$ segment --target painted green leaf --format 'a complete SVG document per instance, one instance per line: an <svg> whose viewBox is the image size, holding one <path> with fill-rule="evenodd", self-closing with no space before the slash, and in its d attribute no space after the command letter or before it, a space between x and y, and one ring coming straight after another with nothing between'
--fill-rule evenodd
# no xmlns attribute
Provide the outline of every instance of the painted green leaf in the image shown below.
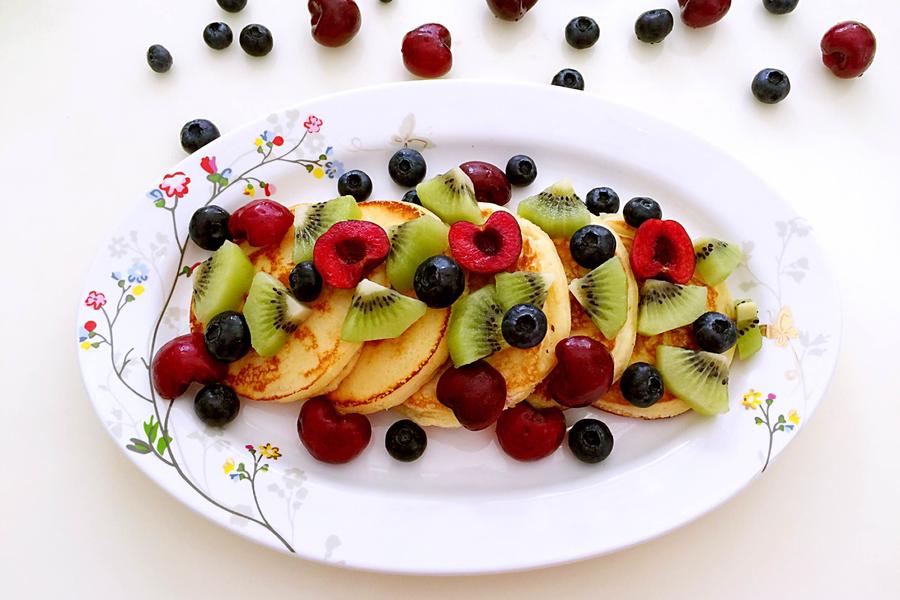
<svg viewBox="0 0 900 600"><path fill-rule="evenodd" d="M244 480L249 479L249 475L248 475L245 473L241 473L240 476L240 480Z"/></svg>
<svg viewBox="0 0 900 600"><path fill-rule="evenodd" d="M123 288L125 287L125 280L119 280L117 283L118 287Z"/></svg>
<svg viewBox="0 0 900 600"><path fill-rule="evenodd" d="M759 417L755 417L755 422L757 425L761 425L763 424L763 420Z"/></svg>
<svg viewBox="0 0 900 600"><path fill-rule="evenodd" d="M165 206L165 200L163 199L159 199L154 202L155 206L159 208L164 208Z"/></svg>
<svg viewBox="0 0 900 600"><path fill-rule="evenodd" d="M784 431L784 425L778 424L774 429L774 431Z"/></svg>
<svg viewBox="0 0 900 600"><path fill-rule="evenodd" d="M305 165L306 170L311 173L314 169L314 165L308 164L309 165Z"/></svg>
<svg viewBox="0 0 900 600"><path fill-rule="evenodd" d="M785 418L783 414L782 414L778 416L778 418L777 422L780 423L786 423Z"/></svg>
<svg viewBox="0 0 900 600"><path fill-rule="evenodd" d="M88 333L88 337L91 338L95 337L97 334L93 331L92 331Z"/></svg>
<svg viewBox="0 0 900 600"><path fill-rule="evenodd" d="M320 160L327 160L327 155L324 154L320 154L319 159Z"/></svg>
<svg viewBox="0 0 900 600"><path fill-rule="evenodd" d="M246 469L244 463L243 464L242 462L238 464L237 471L242 472L246 472Z"/></svg>
<svg viewBox="0 0 900 600"><path fill-rule="evenodd" d="M135 438L130 438L131 444L126 445L126 449L139 454L147 454L151 452L151 447L147 445L147 443L142 440Z"/></svg>
<svg viewBox="0 0 900 600"><path fill-rule="evenodd" d="M218 178L218 174L214 173L207 175L207 180L212 181L210 182L216 183Z"/></svg>
<svg viewBox="0 0 900 600"><path fill-rule="evenodd" d="M157 450L158 454L163 455L167 449L169 445L172 440L172 438L168 436L164 436L159 439L157 446Z"/></svg>
<svg viewBox="0 0 900 600"><path fill-rule="evenodd" d="M774 400L770 398L767 398L766 401L765 400L767 406L771 406L772 405Z"/></svg>
<svg viewBox="0 0 900 600"><path fill-rule="evenodd" d="M100 342L95 342L90 345L94 348L98 348L100 346Z"/></svg>

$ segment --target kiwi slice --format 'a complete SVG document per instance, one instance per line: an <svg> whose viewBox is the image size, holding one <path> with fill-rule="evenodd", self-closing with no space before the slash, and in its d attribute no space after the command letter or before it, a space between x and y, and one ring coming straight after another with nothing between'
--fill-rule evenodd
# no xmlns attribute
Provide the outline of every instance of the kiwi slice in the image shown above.
<svg viewBox="0 0 900 600"><path fill-rule="evenodd" d="M589 272L582 278L573 280L569 286L570 291L589 316L594 324L607 339L613 339L626 322L628 305L627 294L627 281L624 269L618 257L614 257Z"/></svg>
<svg viewBox="0 0 900 600"><path fill-rule="evenodd" d="M250 331L252 346L260 356L267 357L274 356L297 329L300 323L310 316L311 310L296 300L282 283L272 276L263 272L258 272L253 278L249 293L243 309L243 313Z"/></svg>
<svg viewBox="0 0 900 600"><path fill-rule="evenodd" d="M736 325L738 332L737 349L740 360L748 359L759 351L762 346L762 333L759 325L758 310L756 303L751 300L746 299L735 302L735 313Z"/></svg>
<svg viewBox="0 0 900 600"><path fill-rule="evenodd" d="M656 352L656 366L662 377L665 388L673 395L684 402L697 412L704 415L714 415L728 412L728 391L729 369L728 359L724 355L660 345Z"/></svg>
<svg viewBox="0 0 900 600"><path fill-rule="evenodd" d="M503 345L501 326L504 312L496 299L494 285L488 285L464 297L452 306L447 336L450 356L455 367L460 367L488 356L502 349Z"/></svg>
<svg viewBox="0 0 900 600"><path fill-rule="evenodd" d="M504 313L515 305L524 303L543 308L548 295L550 286L553 282L555 276L550 273L521 271L509 273L505 272L497 274L495 278L495 296Z"/></svg>
<svg viewBox="0 0 900 600"><path fill-rule="evenodd" d="M518 214L537 225L552 237L563 238L571 237L577 230L591 222L591 214L575 192L571 182L567 180L562 180L554 184L537 195L524 199L518 206Z"/></svg>
<svg viewBox="0 0 900 600"><path fill-rule="evenodd" d="M394 289L403 292L411 290L415 273L419 265L428 258L442 253L447 247L449 229L444 223L428 215L394 226L390 231L390 249L386 264L387 275Z"/></svg>
<svg viewBox="0 0 900 600"><path fill-rule="evenodd" d="M414 298L405 296L396 291L378 284L368 279L364 279L357 285L351 305L343 324L341 336L342 340L353 342L362 342L397 338L426 313L426 304Z"/></svg>
<svg viewBox="0 0 900 600"><path fill-rule="evenodd" d="M211 257L199 265L193 275L193 310L197 319L205 325L211 319L222 312L237 310L253 279L254 267L240 247L230 241L225 241L221 247L213 253Z"/></svg>
<svg viewBox="0 0 900 600"><path fill-rule="evenodd" d="M340 221L362 219L361 211L356 201L352 196L346 195L324 202L317 203L296 209L294 223L294 239L293 258L295 263L312 260L314 246L317 239L333 225Z"/></svg>
<svg viewBox="0 0 900 600"><path fill-rule="evenodd" d="M460 168L456 167L447 172L417 185L416 191L423 206L438 215L444 222L451 224L460 221L466 221L476 224L481 224L483 220L480 209L475 198L474 186L470 178Z"/></svg>
<svg viewBox="0 0 900 600"><path fill-rule="evenodd" d="M638 322L638 333L645 336L653 336L692 323L707 310L707 288L703 286L680 285L648 278L642 286Z"/></svg>
<svg viewBox="0 0 900 600"><path fill-rule="evenodd" d="M694 248L696 260L696 274L706 285L715 286L725 280L741 262L743 255L741 250L736 246L727 242L712 238L702 238L694 242Z"/></svg>

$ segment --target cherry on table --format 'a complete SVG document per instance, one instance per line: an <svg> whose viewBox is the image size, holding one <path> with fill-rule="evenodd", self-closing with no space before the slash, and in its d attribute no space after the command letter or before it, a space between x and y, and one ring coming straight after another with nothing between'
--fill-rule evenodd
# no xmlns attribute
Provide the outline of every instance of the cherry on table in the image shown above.
<svg viewBox="0 0 900 600"><path fill-rule="evenodd" d="M848 21L837 24L826 32L821 41L822 61L837 77L848 79L861 76L873 62L876 50L876 38L870 29L861 23L853 21Z"/></svg>
<svg viewBox="0 0 900 600"><path fill-rule="evenodd" d="M518 21L536 4L538 0L487 0L487 5L496 17L509 21Z"/></svg>
<svg viewBox="0 0 900 600"><path fill-rule="evenodd" d="M358 6L354 0L309 0L308 7L311 17L312 36L317 43L329 47L339 47L349 42L358 32L361 26L361 14Z"/></svg>
<svg viewBox="0 0 900 600"><path fill-rule="evenodd" d="M364 415L357 414L339 415L327 398L318 397L306 401L301 409L297 424L298 434L302 443L313 457L320 461L333 464L342 464L351 461L365 449L371 438L371 425Z"/></svg>
<svg viewBox="0 0 900 600"><path fill-rule="evenodd" d="M681 10L682 21L690 27L697 28L705 27L713 24L722 19L729 10L731 6L731 0L677 0Z"/></svg>
<svg viewBox="0 0 900 600"><path fill-rule="evenodd" d="M556 407L536 409L524 401L514 407L503 411L498 420L496 430L498 441L504 452L516 460L525 461L539 460L551 454L561 445L566 433L566 422L562 411Z"/></svg>
<svg viewBox="0 0 900 600"><path fill-rule="evenodd" d="M449 30L441 24L429 23L418 27L408 32L404 37L401 50L405 66L412 74L424 78L436 78L445 75L452 68L451 36Z"/></svg>

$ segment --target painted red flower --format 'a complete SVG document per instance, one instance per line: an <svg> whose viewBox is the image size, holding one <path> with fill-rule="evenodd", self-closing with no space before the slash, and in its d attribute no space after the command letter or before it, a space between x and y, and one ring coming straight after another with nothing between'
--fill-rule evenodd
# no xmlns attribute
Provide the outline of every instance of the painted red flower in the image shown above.
<svg viewBox="0 0 900 600"><path fill-rule="evenodd" d="M309 133L318 133L321 129L323 122L321 119L311 114L305 122L304 121L304 126Z"/></svg>
<svg viewBox="0 0 900 600"><path fill-rule="evenodd" d="M192 180L185 173L180 171L172 174L167 174L159 185L159 189L163 191L169 198L174 197L179 199L185 196L188 192L188 186Z"/></svg>
<svg viewBox="0 0 900 600"><path fill-rule="evenodd" d="M105 294L92 290L88 295L85 301L85 305L91 307L96 310L100 310L104 306L106 305L107 301Z"/></svg>
<svg viewBox="0 0 900 600"><path fill-rule="evenodd" d="M282 146L284 143L284 138L281 136L275 136L275 137L272 141L273 145L278 146Z"/></svg>
<svg viewBox="0 0 900 600"><path fill-rule="evenodd" d="M96 322L92 320L88 320L84 325L84 329L89 332L91 332L95 330L97 326Z"/></svg>
<svg viewBox="0 0 900 600"><path fill-rule="evenodd" d="M201 168L206 172L210 174L214 174L218 172L217 170L216 157L203 157L200 164Z"/></svg>

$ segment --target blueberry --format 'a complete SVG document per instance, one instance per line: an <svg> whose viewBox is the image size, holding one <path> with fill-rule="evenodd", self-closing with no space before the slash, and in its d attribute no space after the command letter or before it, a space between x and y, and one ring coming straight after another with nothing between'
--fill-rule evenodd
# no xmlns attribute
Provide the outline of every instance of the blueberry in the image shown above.
<svg viewBox="0 0 900 600"><path fill-rule="evenodd" d="M586 418L574 423L568 434L568 445L575 457L584 462L593 464L601 462L609 456L613 448L613 435L605 423L595 419Z"/></svg>
<svg viewBox="0 0 900 600"><path fill-rule="evenodd" d="M189 153L193 153L221 136L217 127L211 121L204 119L196 119L186 123L182 128L180 136L182 148Z"/></svg>
<svg viewBox="0 0 900 600"><path fill-rule="evenodd" d="M584 90L584 79L580 72L574 69L567 68L558 72L551 81L552 85L578 90Z"/></svg>
<svg viewBox="0 0 900 600"><path fill-rule="evenodd" d="M230 12L234 13L239 12L246 6L248 0L217 0L218 5L224 10Z"/></svg>
<svg viewBox="0 0 900 600"><path fill-rule="evenodd" d="M231 236L228 227L230 215L225 209L215 205L208 205L195 211L189 223L189 235L192 241L204 250L214 251L220 248L226 240L230 240Z"/></svg>
<svg viewBox="0 0 900 600"><path fill-rule="evenodd" d="M637 362L628 366L624 371L620 380L620 389L624 398L633 405L642 408L646 408L651 406L662 398L664 391L664 387L661 375L654 366L644 362Z"/></svg>
<svg viewBox="0 0 900 600"><path fill-rule="evenodd" d="M516 155L509 159L505 172L510 183L516 186L528 186L537 178L537 168L533 159L525 155Z"/></svg>
<svg viewBox="0 0 900 600"><path fill-rule="evenodd" d="M215 22L207 25L203 32L203 38L206 44L213 49L220 50L224 49L231 45L233 38L233 34L231 29L226 23L220 22Z"/></svg>
<svg viewBox="0 0 900 600"><path fill-rule="evenodd" d="M718 312L707 312L699 317L693 324L694 338L701 350L714 353L722 353L733 347L737 340L738 333L734 322L725 315Z"/></svg>
<svg viewBox="0 0 900 600"><path fill-rule="evenodd" d="M542 310L531 304L517 304L510 308L504 316L501 325L501 332L507 343L516 348L526 349L531 348L541 343L547 332L547 319Z"/></svg>
<svg viewBox="0 0 900 600"><path fill-rule="evenodd" d="M647 197L636 197L628 201L623 210L623 216L627 224L634 228L638 228L645 221L651 219L662 219L662 212L660 206L655 200Z"/></svg>
<svg viewBox="0 0 900 600"><path fill-rule="evenodd" d="M244 316L240 313L232 311L227 311L214 316L206 326L204 333L204 339L206 347L210 355L217 360L229 363L240 359L248 352L251 346L251 338L249 328Z"/></svg>
<svg viewBox="0 0 900 600"><path fill-rule="evenodd" d="M390 160L388 166L389 175L397 184L406 187L410 187L415 186L424 180L426 173L426 163L420 152L410 148L402 148L395 153Z"/></svg>
<svg viewBox="0 0 900 600"><path fill-rule="evenodd" d="M791 89L790 81L788 77L783 71L771 68L767 68L760 71L754 78L751 85L751 90L754 96L761 102L768 104L775 104L785 99L788 95Z"/></svg>
<svg viewBox="0 0 900 600"><path fill-rule="evenodd" d="M595 20L586 16L582 16L572 19L567 25L565 31L565 37L568 44L574 48L579 49L585 49L591 47L598 41L600 33L599 26Z"/></svg>
<svg viewBox="0 0 900 600"><path fill-rule="evenodd" d="M338 180L338 191L340 195L351 195L358 202L364 201L371 195L373 186L370 178L365 172L358 170L352 170L344 173Z"/></svg>
<svg viewBox="0 0 900 600"><path fill-rule="evenodd" d="M616 192L608 187L598 187L589 191L584 202L591 214L598 215L605 213L613 214L618 212L620 204L620 199Z"/></svg>
<svg viewBox="0 0 900 600"><path fill-rule="evenodd" d="M394 459L404 462L412 462L422 456L427 446L427 437L423 428L410 420L400 420L391 425L387 431L385 439L385 445L388 452Z"/></svg>
<svg viewBox="0 0 900 600"><path fill-rule="evenodd" d="M422 205L420 199L416 190L412 189L405 193L402 199L405 202L421 206Z"/></svg>
<svg viewBox="0 0 900 600"><path fill-rule="evenodd" d="M417 268L414 276L413 285L417 298L432 308L445 308L451 306L463 293L465 286L465 280L463 270L456 261L443 255L438 255L429 258L422 262Z"/></svg>
<svg viewBox="0 0 900 600"><path fill-rule="evenodd" d="M615 236L605 227L591 224L578 229L570 240L569 247L573 259L581 266L590 269L596 268L614 256L617 244Z"/></svg>
<svg viewBox="0 0 900 600"><path fill-rule="evenodd" d="M674 25L674 19L672 14L669 10L663 9L656 9L645 12L639 16L635 23L634 29L636 37L642 42L653 44L661 42L672 32Z"/></svg>
<svg viewBox="0 0 900 600"><path fill-rule="evenodd" d="M793 11L799 3L799 0L763 0L764 7L772 14L781 15L787 14Z"/></svg>
<svg viewBox="0 0 900 600"><path fill-rule="evenodd" d="M147 52L147 61L151 69L157 73L165 73L172 67L173 61L171 54L166 48L159 44L155 44L150 46Z"/></svg>
<svg viewBox="0 0 900 600"><path fill-rule="evenodd" d="M261 57L266 55L273 49L273 38L269 29L264 26L257 24L250 24L243 28L239 37L239 42L243 50L248 54L255 57Z"/></svg>
<svg viewBox="0 0 900 600"><path fill-rule="evenodd" d="M289 284L292 292L295 297L302 302L311 302L317 299L321 293L323 286L323 280L317 269L312 261L304 261L296 265L289 275Z"/></svg>
<svg viewBox="0 0 900 600"><path fill-rule="evenodd" d="M195 412L202 422L213 427L221 427L231 422L238 414L240 407L240 402L236 393L231 387L220 383L215 383L204 386L195 396L194 405Z"/></svg>

